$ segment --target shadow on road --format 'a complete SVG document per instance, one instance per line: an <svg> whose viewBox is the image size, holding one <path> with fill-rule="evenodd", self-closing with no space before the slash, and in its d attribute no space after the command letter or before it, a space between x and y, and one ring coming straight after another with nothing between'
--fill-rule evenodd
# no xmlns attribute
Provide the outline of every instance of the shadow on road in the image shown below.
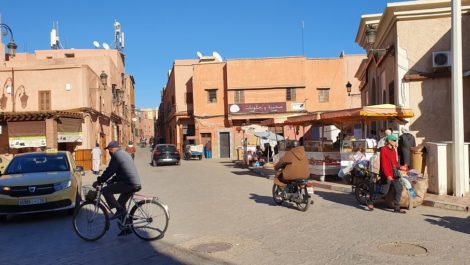
<svg viewBox="0 0 470 265"><path fill-rule="evenodd" d="M427 217L429 217L424 220L432 224L436 225L453 230L459 232L463 233L470 234L470 216L466 218L455 217L451 216L444 216L426 215L422 215Z"/></svg>
<svg viewBox="0 0 470 265"><path fill-rule="evenodd" d="M359 209L364 210L365 210L365 206L361 206L357 201L353 195L348 193L344 193L332 192L315 190L315 194L322 198L323 199L340 204L345 205Z"/></svg>
<svg viewBox="0 0 470 265"><path fill-rule="evenodd" d="M251 171L231 171L232 174L240 176L254 176L263 178L267 178Z"/></svg>
<svg viewBox="0 0 470 265"><path fill-rule="evenodd" d="M250 199L254 200L256 203L265 204L272 206L282 206L291 209L297 209L294 204L289 202L285 201L280 205L276 204L271 196L266 196L255 194L250 194Z"/></svg>

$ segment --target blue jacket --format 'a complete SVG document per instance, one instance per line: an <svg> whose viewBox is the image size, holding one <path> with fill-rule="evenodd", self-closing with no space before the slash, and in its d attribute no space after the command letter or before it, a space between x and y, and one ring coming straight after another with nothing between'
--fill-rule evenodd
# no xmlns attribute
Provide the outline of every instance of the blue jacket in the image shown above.
<svg viewBox="0 0 470 265"><path fill-rule="evenodd" d="M141 186L140 178L132 158L128 153L121 149L118 149L111 157L111 161L106 169L98 179L99 182L104 182L111 178L114 175L116 175L116 181L119 182L124 183L135 186Z"/></svg>

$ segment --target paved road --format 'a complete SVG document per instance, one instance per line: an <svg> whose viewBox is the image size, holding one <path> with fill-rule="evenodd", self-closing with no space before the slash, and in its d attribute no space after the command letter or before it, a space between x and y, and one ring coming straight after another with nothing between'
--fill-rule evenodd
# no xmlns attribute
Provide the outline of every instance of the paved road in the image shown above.
<svg viewBox="0 0 470 265"><path fill-rule="evenodd" d="M427 207L419 207L404 215L395 214L386 210L377 209L371 213L359 208L352 195L316 189L315 202L307 212L300 212L290 207L273 205L271 194L271 180L250 174L247 170L237 168L228 160L183 161L181 166L150 167L149 162L150 152L146 149L138 149L136 160L144 185L143 193L157 195L170 206L171 217L170 226L164 239L153 242L145 242L132 235L118 239L115 223L103 238L93 243L84 242L75 235L71 227L71 217L62 213L18 216L0 224L0 264L232 264L470 264L470 219L468 214ZM411 243L425 247L428 251L427 255L417 256L392 255L380 250L378 246L393 242ZM231 248L225 251L210 253L191 250L206 243L228 243ZM85 182L92 182L91 176L87 174Z"/></svg>

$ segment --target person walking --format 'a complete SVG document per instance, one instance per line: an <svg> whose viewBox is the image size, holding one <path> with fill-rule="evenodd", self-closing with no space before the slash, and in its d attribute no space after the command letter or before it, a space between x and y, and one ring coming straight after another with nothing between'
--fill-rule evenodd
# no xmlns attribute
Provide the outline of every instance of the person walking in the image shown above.
<svg viewBox="0 0 470 265"><path fill-rule="evenodd" d="M381 178L381 188L380 195L385 196L388 192L392 185L395 193L394 198L394 213L405 213L407 212L400 208L400 204L403 188L402 184L399 178L394 177L394 168L398 168L397 153L396 149L398 137L392 134L386 137L386 142L385 146L381 149L380 156L380 167L379 174ZM373 194L372 199L366 203L369 210L373 210L375 201L378 199L379 194Z"/></svg>
<svg viewBox="0 0 470 265"><path fill-rule="evenodd" d="M208 141L205 146L205 148L206 158L208 159L212 158L212 147L211 140L208 140Z"/></svg>
<svg viewBox="0 0 470 265"><path fill-rule="evenodd" d="M102 153L98 143L96 143L94 148L93 148L91 152L92 156L92 170L93 174L97 175L100 171L101 159Z"/></svg>
<svg viewBox="0 0 470 265"><path fill-rule="evenodd" d="M132 159L134 159L136 150L135 146L134 146L132 141L129 141L127 147L126 146L125 151L131 155Z"/></svg>
<svg viewBox="0 0 470 265"><path fill-rule="evenodd" d="M408 128L404 127L402 127L401 132L402 130L402 133L399 138L398 145L398 153L401 165L406 165L409 167L407 168L412 168L411 165L411 148L416 146L415 137L410 133L409 132Z"/></svg>
<svg viewBox="0 0 470 265"><path fill-rule="evenodd" d="M377 146L378 151L380 152L381 148L386 145L386 140L388 136L392 134L392 130L391 129L388 129L384 130L384 132L385 135L378 141Z"/></svg>

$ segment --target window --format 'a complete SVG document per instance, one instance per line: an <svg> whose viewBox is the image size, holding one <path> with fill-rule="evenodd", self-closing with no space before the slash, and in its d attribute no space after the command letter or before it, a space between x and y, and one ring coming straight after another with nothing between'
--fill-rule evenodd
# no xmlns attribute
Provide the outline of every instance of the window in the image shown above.
<svg viewBox="0 0 470 265"><path fill-rule="evenodd" d="M391 81L389 84L388 89L389 94L389 98L388 103L391 104L395 104L395 96L394 89L395 91L394 85L394 81Z"/></svg>
<svg viewBox="0 0 470 265"><path fill-rule="evenodd" d="M39 91L39 111L44 111L51 110L51 98L50 91Z"/></svg>
<svg viewBox="0 0 470 265"><path fill-rule="evenodd" d="M319 101L320 103L329 102L329 90L331 89L327 88L318 88L317 91L318 89Z"/></svg>
<svg viewBox="0 0 470 265"><path fill-rule="evenodd" d="M295 91L296 92L295 88L287 88L286 91L286 100L289 101L295 101L296 99L296 95Z"/></svg>
<svg viewBox="0 0 470 265"><path fill-rule="evenodd" d="M216 103L217 101L217 89L209 89L207 90L208 94L208 103Z"/></svg>
<svg viewBox="0 0 470 265"><path fill-rule="evenodd" d="M244 91L242 90L237 90L235 91L235 95L234 102L237 103L244 103Z"/></svg>

